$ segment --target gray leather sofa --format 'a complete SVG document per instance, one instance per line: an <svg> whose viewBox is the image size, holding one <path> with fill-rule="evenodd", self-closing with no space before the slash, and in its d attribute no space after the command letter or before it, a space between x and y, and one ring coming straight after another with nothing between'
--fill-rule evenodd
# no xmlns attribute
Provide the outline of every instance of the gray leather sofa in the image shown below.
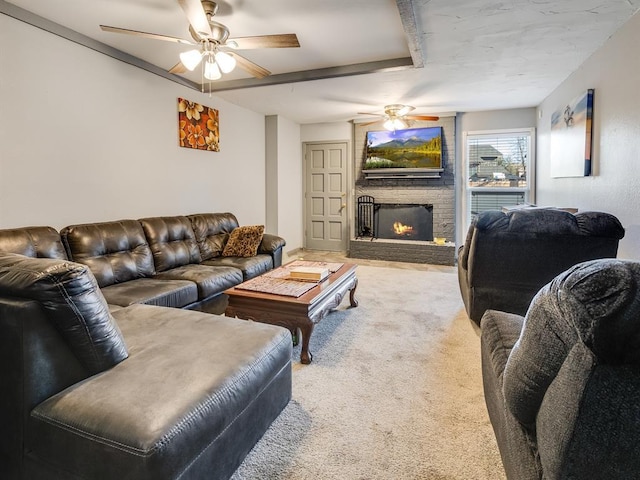
<svg viewBox="0 0 640 480"><path fill-rule="evenodd" d="M600 258L616 258L619 242L624 236L624 229L616 216L601 212L581 212L574 214L562 210L549 208L527 208L504 213L500 211L485 211L475 217L468 231L465 243L458 250L458 275L460 290L468 316L478 325L485 310L491 309L524 315L534 295L558 274L577 263Z"/></svg>
<svg viewBox="0 0 640 480"><path fill-rule="evenodd" d="M491 310L483 315L481 323L482 370L486 403L508 480L561 479L622 480L639 477L640 457L637 452L640 435L640 263L613 259L602 259L579 264L560 274L536 295L525 317Z"/></svg>

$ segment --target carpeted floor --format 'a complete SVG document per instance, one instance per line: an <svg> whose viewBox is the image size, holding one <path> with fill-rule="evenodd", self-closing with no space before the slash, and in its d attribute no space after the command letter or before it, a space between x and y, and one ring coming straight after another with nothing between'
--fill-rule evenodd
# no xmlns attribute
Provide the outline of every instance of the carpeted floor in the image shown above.
<svg viewBox="0 0 640 480"><path fill-rule="evenodd" d="M374 266L367 264L358 266L357 308L349 308L348 300L318 324L311 339L312 365L300 365L298 347L294 349L293 370L293 399L239 468L232 480L376 480L408 480L419 479L440 480L505 479L504 473L483 400L478 331L466 317L458 289L456 271L453 267L415 266Z"/></svg>

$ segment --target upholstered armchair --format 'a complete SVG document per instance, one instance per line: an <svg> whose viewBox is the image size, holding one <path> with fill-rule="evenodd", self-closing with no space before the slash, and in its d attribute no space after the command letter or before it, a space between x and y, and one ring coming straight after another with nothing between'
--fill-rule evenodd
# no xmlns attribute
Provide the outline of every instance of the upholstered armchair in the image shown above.
<svg viewBox="0 0 640 480"><path fill-rule="evenodd" d="M481 342L483 383L486 404L508 480L575 479L605 480L625 480L639 477L640 457L637 451L640 435L640 263L615 259L601 259L579 264L560 274L536 295L525 317L492 310L487 311L482 318Z"/></svg>
<svg viewBox="0 0 640 480"><path fill-rule="evenodd" d="M524 315L538 290L560 273L577 263L600 258L616 258L619 240L624 237L624 229L618 219L611 214L599 212L584 212L573 214L562 210L547 208L529 208L504 213L500 211L486 211L475 217L468 231L465 243L458 250L458 274L461 293L468 316L479 325L484 312L489 309Z"/></svg>

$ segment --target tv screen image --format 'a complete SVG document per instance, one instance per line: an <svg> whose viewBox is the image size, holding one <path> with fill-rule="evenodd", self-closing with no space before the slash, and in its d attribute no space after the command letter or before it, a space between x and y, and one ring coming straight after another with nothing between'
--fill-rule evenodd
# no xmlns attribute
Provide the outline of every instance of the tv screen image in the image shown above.
<svg viewBox="0 0 640 480"><path fill-rule="evenodd" d="M417 169L442 169L442 127L429 127L390 131L368 131L366 137L366 159L363 165L363 170L380 169L396 169L400 168Z"/></svg>

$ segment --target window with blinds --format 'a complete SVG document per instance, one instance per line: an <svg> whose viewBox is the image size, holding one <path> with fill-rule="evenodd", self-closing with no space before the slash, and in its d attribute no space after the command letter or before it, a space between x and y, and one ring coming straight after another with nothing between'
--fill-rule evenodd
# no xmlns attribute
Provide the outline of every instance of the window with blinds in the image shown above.
<svg viewBox="0 0 640 480"><path fill-rule="evenodd" d="M503 207L530 203L530 192L533 151L532 141L533 135L533 129L507 130L476 132L466 132L465 137L465 146L467 209L467 220L485 210L499 210Z"/></svg>

